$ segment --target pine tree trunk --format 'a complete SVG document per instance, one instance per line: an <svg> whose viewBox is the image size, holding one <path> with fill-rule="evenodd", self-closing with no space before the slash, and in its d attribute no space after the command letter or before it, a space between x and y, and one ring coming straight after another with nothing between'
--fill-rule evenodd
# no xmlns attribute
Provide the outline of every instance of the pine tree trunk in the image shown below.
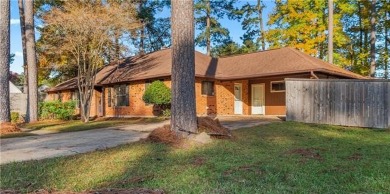
<svg viewBox="0 0 390 194"><path fill-rule="evenodd" d="M361 54L363 51L363 31L362 16L363 18L362 14L361 5L360 1L358 1L358 5L359 19L359 43L360 45L359 50Z"/></svg>
<svg viewBox="0 0 390 194"><path fill-rule="evenodd" d="M264 52L265 48L265 44L264 29L262 15L262 11L261 0L258 0L257 4L258 12L259 15L258 16L259 21L260 37L262 44L262 49Z"/></svg>
<svg viewBox="0 0 390 194"><path fill-rule="evenodd" d="M207 0L206 5L207 8L206 13L207 13L206 16L206 37L207 55L210 56L211 56L211 25L210 21L211 17L210 19L211 12L210 14L211 9L210 4L210 0Z"/></svg>
<svg viewBox="0 0 390 194"><path fill-rule="evenodd" d="M10 108L9 87L9 81L10 75L9 71L10 59L10 0L0 0L0 123L6 122L10 122L11 118L10 117Z"/></svg>
<svg viewBox="0 0 390 194"><path fill-rule="evenodd" d="M25 23L24 8L24 4L23 0L18 0L18 2L20 21L21 32L22 42L23 60L24 75L23 86L23 93L27 94L28 92L28 74L27 61L26 42Z"/></svg>
<svg viewBox="0 0 390 194"><path fill-rule="evenodd" d="M191 133L196 133L197 131L196 104L195 106L195 73L194 24L193 0L171 0L172 8L171 20L172 28L172 104L171 109L172 113L171 120L171 129L181 136L185 136Z"/></svg>
<svg viewBox="0 0 390 194"><path fill-rule="evenodd" d="M33 4L34 4L33 0L25 0L25 10L26 44L27 57L28 69L28 104L29 114L27 117L28 122L34 122L38 120L38 101L37 72L36 53L35 40L34 19Z"/></svg>
<svg viewBox="0 0 390 194"><path fill-rule="evenodd" d="M328 61L329 63L333 63L333 0L328 0L328 14L329 12L328 19Z"/></svg>
<svg viewBox="0 0 390 194"><path fill-rule="evenodd" d="M144 43L145 37L145 24L143 20L142 22L142 26L140 32L140 46L139 51L140 55L146 54L145 53ZM146 2L142 1L140 3L140 10L142 13L143 6L144 8L144 3Z"/></svg>
<svg viewBox="0 0 390 194"><path fill-rule="evenodd" d="M371 16L370 23L371 27L370 40L370 75L371 77L375 77L376 65L375 53L376 47L375 49L376 37L376 0L372 0L371 3Z"/></svg>
<svg viewBox="0 0 390 194"><path fill-rule="evenodd" d="M388 43L388 28L385 24L384 29L385 27L385 52L384 69L384 78L386 79L390 78L388 76L389 73L388 68L389 67L388 60L389 56ZM386 17L385 17L388 22L390 19L388 14L390 13L386 12Z"/></svg>

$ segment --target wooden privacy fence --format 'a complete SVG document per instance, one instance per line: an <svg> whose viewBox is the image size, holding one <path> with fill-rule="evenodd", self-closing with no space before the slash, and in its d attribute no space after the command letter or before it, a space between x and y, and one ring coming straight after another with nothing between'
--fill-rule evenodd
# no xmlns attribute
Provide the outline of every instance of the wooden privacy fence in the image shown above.
<svg viewBox="0 0 390 194"><path fill-rule="evenodd" d="M322 79L318 80L310 79L286 79L286 106L287 112L286 119L290 121L296 121L310 123L317 123L337 125L382 128L390 128L390 81L384 80L374 80L330 79Z"/></svg>

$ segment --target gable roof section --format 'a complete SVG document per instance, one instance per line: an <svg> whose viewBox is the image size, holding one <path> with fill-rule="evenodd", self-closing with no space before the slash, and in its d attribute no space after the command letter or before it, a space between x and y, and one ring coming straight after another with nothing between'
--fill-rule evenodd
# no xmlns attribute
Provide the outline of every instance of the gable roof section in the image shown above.
<svg viewBox="0 0 390 194"><path fill-rule="evenodd" d="M54 87L49 89L48 91L51 92L66 90L74 90L78 88L77 83L77 77L66 81L62 82L58 84ZM111 65L104 66L96 75L95 81L95 85L98 85L110 75L116 68L116 64L109 64Z"/></svg>
<svg viewBox="0 0 390 194"><path fill-rule="evenodd" d="M292 48L287 47L283 48L263 51L253 53L220 58L220 62L223 70L223 75L222 79L232 79L251 78L271 76L310 72L321 72L340 76L350 78L363 79L364 77L341 68L301 52Z"/></svg>
<svg viewBox="0 0 390 194"><path fill-rule="evenodd" d="M292 48L287 47L283 48L263 51L252 53L219 58L212 58L199 52L195 52L195 77L213 78L223 80L244 79L265 77L279 75L283 75L312 72L320 72L347 78L366 79L362 76L351 72L301 52ZM118 63L105 66L102 70L98 72L95 85L105 85L128 82L138 80L151 79L160 77L171 76L172 53L171 49L164 49L145 55L131 57L118 62ZM48 91L54 91L72 88L77 89L77 83L75 77L56 86Z"/></svg>

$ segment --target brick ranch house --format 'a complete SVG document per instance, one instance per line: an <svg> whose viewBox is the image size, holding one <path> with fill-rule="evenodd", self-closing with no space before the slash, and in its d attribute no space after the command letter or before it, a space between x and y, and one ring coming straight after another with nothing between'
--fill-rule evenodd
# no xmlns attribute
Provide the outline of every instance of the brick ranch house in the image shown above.
<svg viewBox="0 0 390 194"><path fill-rule="evenodd" d="M284 78L338 79L362 79L363 77L311 56L292 48L277 49L220 58L212 58L199 52L195 52L196 98L196 110L198 115L285 115L285 89ZM161 80L170 88L171 82L171 49L164 49L147 55L130 57L118 63L105 66L97 75L91 108L91 116L121 117L142 116L154 116L153 105L146 104L142 99L145 90L152 81ZM75 78L61 83L48 90L48 100L77 100L77 83Z"/></svg>

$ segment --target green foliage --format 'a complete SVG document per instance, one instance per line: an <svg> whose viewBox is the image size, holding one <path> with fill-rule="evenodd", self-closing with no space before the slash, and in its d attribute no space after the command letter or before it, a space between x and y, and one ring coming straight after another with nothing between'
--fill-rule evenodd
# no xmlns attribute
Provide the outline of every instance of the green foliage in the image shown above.
<svg viewBox="0 0 390 194"><path fill-rule="evenodd" d="M263 16L262 11L265 7L265 6L261 0L256 0L258 1L254 4L252 3L256 1L247 2L245 5L243 5L239 11L240 16L242 16L242 23L241 21L242 29L246 31L245 32L241 38L243 41L245 46L245 42L251 42L257 47L257 51L261 44L262 47L264 51L266 45L265 40L264 33L263 20Z"/></svg>
<svg viewBox="0 0 390 194"><path fill-rule="evenodd" d="M12 123L16 123L20 121L19 120L20 116L18 112L11 112L11 121Z"/></svg>
<svg viewBox="0 0 390 194"><path fill-rule="evenodd" d="M213 1L205 0L197 0L194 5L195 13L195 17L196 29L200 31L198 35L195 40L196 44L202 47L204 47L211 43L212 46L222 44L230 39L229 30L221 25L222 24L218 21L226 16L232 20L238 18L237 11L234 5L238 1L236 0ZM207 17L210 21L210 27L207 26ZM207 41L210 40L210 42Z"/></svg>
<svg viewBox="0 0 390 194"><path fill-rule="evenodd" d="M232 41L228 41L228 42L222 45L219 45L213 48L212 47L211 54L214 57L222 57L234 55L249 53L255 52L259 50L259 44L256 43L250 40L245 40L243 43L243 45L239 45L239 44Z"/></svg>
<svg viewBox="0 0 390 194"><path fill-rule="evenodd" d="M59 101L48 101L46 102L41 102L39 105L39 118L42 119L51 119L70 120L74 116L75 112L76 102L74 101L61 102Z"/></svg>
<svg viewBox="0 0 390 194"><path fill-rule="evenodd" d="M13 63L15 58L15 54L13 53L10 54L10 59L9 63L12 64Z"/></svg>
<svg viewBox="0 0 390 194"><path fill-rule="evenodd" d="M170 17L158 17L157 13L162 11L165 8L170 6L170 1L162 0L155 0L151 1L138 1L139 5L139 9L137 11L137 18L144 23L143 27L136 30L132 38L135 47L141 49L138 51L148 53L160 50L162 48L167 47L171 44L170 23Z"/></svg>
<svg viewBox="0 0 390 194"><path fill-rule="evenodd" d="M169 88L161 81L153 81L155 82L151 83L144 93L143 98L144 102L147 103L157 105L166 105L170 104L171 100L171 93L170 88Z"/></svg>
<svg viewBox="0 0 390 194"><path fill-rule="evenodd" d="M162 111L163 118L164 117L171 117L171 110L170 109L166 109Z"/></svg>

